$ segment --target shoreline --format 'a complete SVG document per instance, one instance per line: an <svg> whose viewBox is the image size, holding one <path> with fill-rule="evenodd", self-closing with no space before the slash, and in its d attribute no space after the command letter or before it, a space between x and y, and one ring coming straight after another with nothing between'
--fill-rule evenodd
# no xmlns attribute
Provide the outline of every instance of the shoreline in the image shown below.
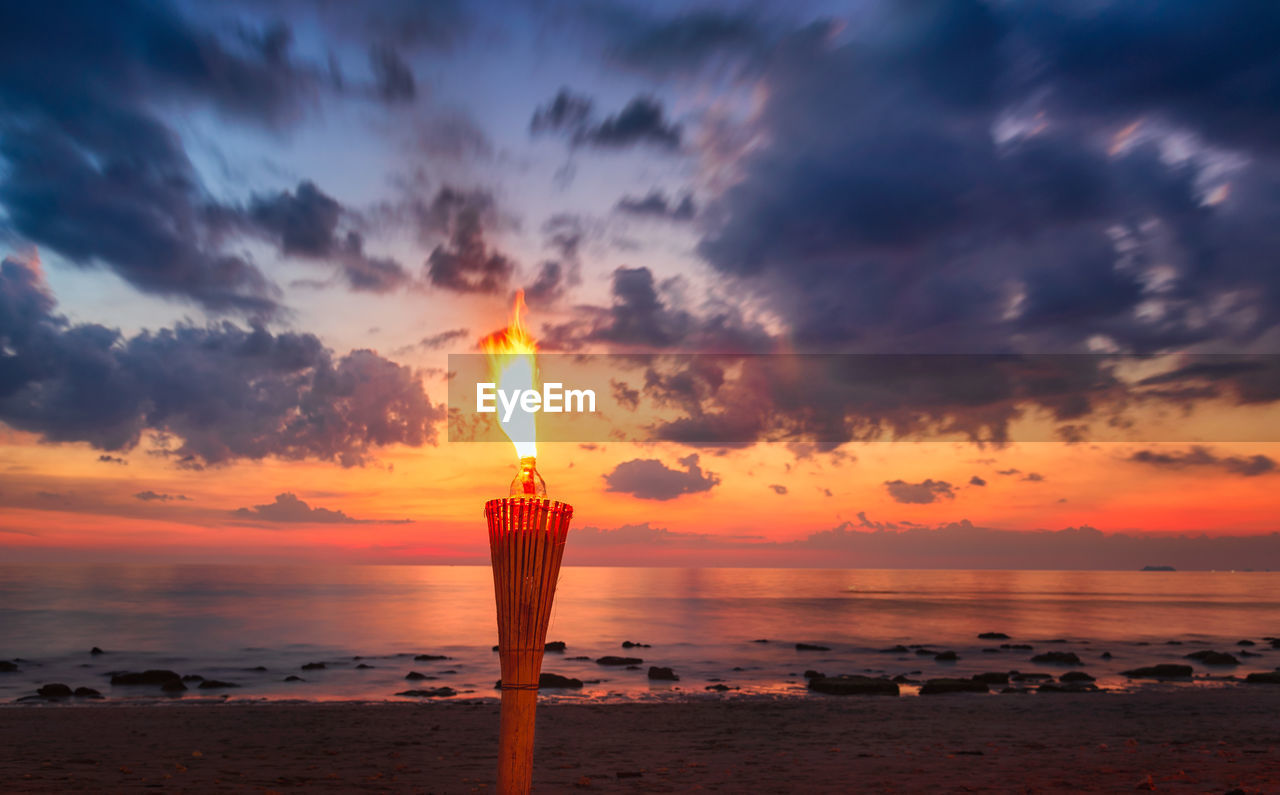
<svg viewBox="0 0 1280 795"><path fill-rule="evenodd" d="M1147 789L1207 792L1280 791L1280 687L1174 689L1158 692L1069 694L983 698L963 693L925 698L734 699L662 703L600 704L543 703L539 708L535 790L664 791L707 790L777 792L804 790L815 792L1006 791L1077 792ZM89 710L52 705L0 711L0 779L10 791L133 791L161 785L191 792L303 789L455 792L492 791L498 711L496 703L233 702L180 709L116 703Z"/></svg>

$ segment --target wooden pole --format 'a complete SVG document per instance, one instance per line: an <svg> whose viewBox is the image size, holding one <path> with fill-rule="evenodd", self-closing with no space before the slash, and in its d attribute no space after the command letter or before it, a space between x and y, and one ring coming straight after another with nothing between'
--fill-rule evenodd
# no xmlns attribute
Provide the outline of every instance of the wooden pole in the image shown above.
<svg viewBox="0 0 1280 795"><path fill-rule="evenodd" d="M502 692L498 761L498 794L519 795L530 792L538 683L556 585L573 506L544 498L514 497L487 501L485 511L489 531L497 613Z"/></svg>

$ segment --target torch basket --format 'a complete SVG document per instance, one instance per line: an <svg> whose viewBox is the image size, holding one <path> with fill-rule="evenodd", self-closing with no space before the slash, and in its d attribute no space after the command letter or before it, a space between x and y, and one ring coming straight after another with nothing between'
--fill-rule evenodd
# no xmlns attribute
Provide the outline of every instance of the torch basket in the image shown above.
<svg viewBox="0 0 1280 795"><path fill-rule="evenodd" d="M544 498L514 497L487 501L485 511L489 532L495 589L501 669L502 701L498 772L498 793L527 793L531 783L535 708L546 636L564 547L573 510L569 504Z"/></svg>

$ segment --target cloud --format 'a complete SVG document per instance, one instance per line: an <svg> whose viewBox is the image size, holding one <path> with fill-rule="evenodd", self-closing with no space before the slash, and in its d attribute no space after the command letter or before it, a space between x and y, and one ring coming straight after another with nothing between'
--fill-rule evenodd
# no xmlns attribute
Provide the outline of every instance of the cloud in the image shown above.
<svg viewBox="0 0 1280 795"><path fill-rule="evenodd" d="M954 499L954 493L952 485L945 481L936 481L932 479L927 479L919 483L909 483L900 479L892 481L886 481L884 484L891 497L897 502L907 504L926 504L935 502L941 499Z"/></svg>
<svg viewBox="0 0 1280 795"><path fill-rule="evenodd" d="M229 322L206 326L183 325L126 337L120 331L94 324L73 325L53 312L55 302L35 269L11 258L0 263L0 394L0 421L53 442L81 441L107 452L134 449L147 431L159 434L160 452L183 466L196 467L246 458L320 459L355 467L368 461L376 448L396 444L415 446L437 443L436 424L444 418L444 409L429 402L417 373L365 349L337 357L312 334L286 332L275 334L260 324L246 329Z"/></svg>
<svg viewBox="0 0 1280 795"><path fill-rule="evenodd" d="M122 465L126 465L128 464L127 460L121 457L107 454L98 455L98 461L104 463L110 463Z"/></svg>
<svg viewBox="0 0 1280 795"><path fill-rule="evenodd" d="M162 120L158 106L204 109L261 127L276 128L296 118L319 87L317 73L294 62L289 51L289 31L279 27L259 32L245 26L240 37L224 38L200 28L168 5L126 0L109 6L81 1L55 9L37 4L10 10L0 31L0 141L0 203L13 230L28 240L50 248L78 267L109 269L141 291L195 302L210 310L260 314L274 312L278 291L253 263L223 246L236 211L213 200L190 161L177 132Z"/></svg>
<svg viewBox="0 0 1280 795"><path fill-rule="evenodd" d="M1030 472L1021 479L1025 481L1036 482L1043 482L1045 479L1045 477L1039 473L1034 472Z"/></svg>
<svg viewBox="0 0 1280 795"><path fill-rule="evenodd" d="M1272 473L1277 469L1276 461L1268 456L1259 454L1247 457L1237 456L1218 456L1208 447L1195 445L1183 452L1161 452L1153 450L1141 450L1134 453L1128 458L1131 461L1159 468L1179 470L1193 468L1207 468L1218 469L1234 475L1249 477Z"/></svg>
<svg viewBox="0 0 1280 795"><path fill-rule="evenodd" d="M615 205L618 211L627 215L638 217L679 222L692 220L696 214L696 208L691 195L685 194L678 202L673 198L669 200L666 194L657 189L642 197L625 196Z"/></svg>
<svg viewBox="0 0 1280 795"><path fill-rule="evenodd" d="M375 95L385 102L394 104L413 100L416 95L416 82L410 68L393 48L385 46L375 46L370 49L369 56L370 64L375 80Z"/></svg>
<svg viewBox="0 0 1280 795"><path fill-rule="evenodd" d="M631 494L637 498L662 501L671 500L683 495L709 491L721 482L719 476L710 472L704 473L699 464L699 455L692 454L678 460L679 464L685 467L684 471L667 467L658 459L634 459L617 465L614 470L604 476L607 486L605 491Z"/></svg>
<svg viewBox="0 0 1280 795"><path fill-rule="evenodd" d="M459 293L498 293L505 290L515 270L514 262L488 245L485 239L485 223L492 222L494 211L492 196L482 191L467 192L445 187L440 190L421 218L422 228L445 233L447 240L432 251L426 263L428 281L434 286Z"/></svg>
<svg viewBox="0 0 1280 795"><path fill-rule="evenodd" d="M405 353L414 349L429 350L437 350L455 344L470 337L470 331L465 328L456 328L423 337L418 342L399 350L398 353Z"/></svg>
<svg viewBox="0 0 1280 795"><path fill-rule="evenodd" d="M982 487L987 485L987 481L977 475L973 475L969 481L970 485Z"/></svg>
<svg viewBox="0 0 1280 795"><path fill-rule="evenodd" d="M777 565L822 567L849 566L872 568L1102 570L1135 572L1147 564L1169 565L1188 570L1280 570L1280 533L1244 535L1109 533L1087 526L1048 530L1007 530L982 527L965 520L928 527L873 520L860 511L857 521L814 532L794 541L767 541L759 538L673 531L648 524L624 526L616 529L587 528L567 550L575 565L616 565L621 556L630 565L737 565L742 566Z"/></svg>
<svg viewBox="0 0 1280 795"><path fill-rule="evenodd" d="M730 164L737 180L703 209L709 223L697 250L716 271L737 281L783 320L796 344L810 350L889 350L922 352L1083 351L1096 344L1139 353L1184 349L1204 341L1238 351L1280 323L1280 277L1259 265L1278 242L1280 170L1275 161L1275 62L1246 30L1280 30L1280 11L1236 3L1190 10L1171 0L1134 7L1114 3L1089 14L965 0L892 5L881 10L874 36L852 35L832 24L797 28L768 41L747 22L715 17L703 24L707 34L650 43L652 61L676 63L675 49L686 48L694 61L729 48L751 61L744 67L763 99L758 113L729 132L756 143ZM1108 52L1151 52L1153 57L1115 65ZM668 22L676 31L700 28L678 16ZM1206 191L1229 182L1230 191L1209 202ZM709 161L719 153L714 140L705 149Z"/></svg>
<svg viewBox="0 0 1280 795"><path fill-rule="evenodd" d="M780 495L785 495L788 493L788 489L786 486L778 484L771 484L767 487L772 490L775 494Z"/></svg>
<svg viewBox="0 0 1280 795"><path fill-rule="evenodd" d="M132 495L137 499L144 502L151 502L158 501L162 502L175 501L189 501L190 498L182 494L173 495L164 493L158 493L151 490L146 490Z"/></svg>
<svg viewBox="0 0 1280 795"><path fill-rule="evenodd" d="M636 96L619 112L599 120L595 119L592 99L562 88L550 102L534 111L529 130L534 133L553 133L565 136L575 146L587 145L603 148L619 149L644 144L667 150L679 149L682 131L680 126L666 118L662 103L650 96Z"/></svg>
<svg viewBox="0 0 1280 795"><path fill-rule="evenodd" d="M256 505L251 508L239 508L231 513L238 518L278 523L349 524L384 523L408 523L413 520L365 520L352 518L343 511L310 506L294 494L285 492L277 495L272 503Z"/></svg>
<svg viewBox="0 0 1280 795"><path fill-rule="evenodd" d="M391 259L371 257L365 254L363 235L351 228L344 233L339 228L343 218L352 214L336 200L322 191L311 181L302 181L295 190L254 196L248 208L248 215L258 230L277 243L284 254L305 259L332 261L338 264L348 284L353 290L383 293L405 286L410 280L409 274L399 263Z"/></svg>

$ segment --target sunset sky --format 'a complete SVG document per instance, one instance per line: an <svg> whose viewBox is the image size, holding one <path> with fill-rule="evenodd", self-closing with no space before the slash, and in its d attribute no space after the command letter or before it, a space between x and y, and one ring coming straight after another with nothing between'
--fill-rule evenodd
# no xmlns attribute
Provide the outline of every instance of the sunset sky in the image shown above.
<svg viewBox="0 0 1280 795"><path fill-rule="evenodd" d="M749 4L646 2L122 2L6 5L0 18L0 552L3 560L474 563L488 560L482 503L505 493L516 463L509 445L448 441L446 360L506 324L516 289L526 291L529 326L546 352L773 354L955 355L928 391L834 381L822 406L787 400L774 371L735 380L714 367L668 380L619 371L617 390L676 412L696 442L608 439L542 444L538 463L553 496L576 506L567 564L1058 568L1280 568L1280 31L1280 14L1253 3L903 2ZM983 370L977 354L1081 354L1051 379ZM1122 355L1160 354L1147 368Z"/></svg>

